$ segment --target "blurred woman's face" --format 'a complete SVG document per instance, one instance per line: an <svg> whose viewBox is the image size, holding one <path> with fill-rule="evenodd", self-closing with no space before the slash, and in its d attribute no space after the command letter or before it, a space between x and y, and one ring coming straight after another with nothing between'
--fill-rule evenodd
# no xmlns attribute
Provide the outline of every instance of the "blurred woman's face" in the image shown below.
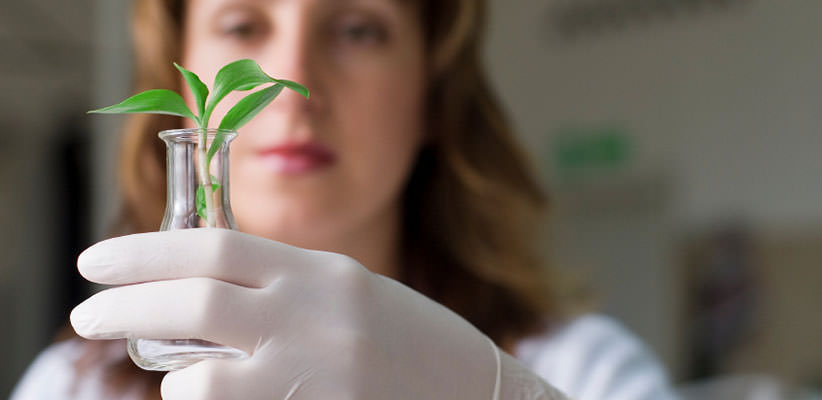
<svg viewBox="0 0 822 400"><path fill-rule="evenodd" d="M301 82L312 91L310 101L287 89L252 121L243 127L231 147L231 205L241 231L306 247L319 247L350 234L375 229L398 215L401 192L422 138L423 60L422 36L413 10L398 0L189 0L185 22L183 66L195 72L210 85L220 67L237 59L254 58L270 76ZM250 92L235 92L224 100L211 121L214 126L231 105Z"/></svg>

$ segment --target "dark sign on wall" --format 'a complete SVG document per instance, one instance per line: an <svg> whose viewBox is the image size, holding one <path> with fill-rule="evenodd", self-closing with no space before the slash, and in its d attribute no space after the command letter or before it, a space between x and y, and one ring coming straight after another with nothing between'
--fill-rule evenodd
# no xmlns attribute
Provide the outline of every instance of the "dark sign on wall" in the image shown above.
<svg viewBox="0 0 822 400"><path fill-rule="evenodd" d="M643 25L659 21L692 16L708 13L725 12L748 4L752 0L559 0L553 2L548 12L550 29L564 38L571 39L583 36L607 33L634 26Z"/></svg>

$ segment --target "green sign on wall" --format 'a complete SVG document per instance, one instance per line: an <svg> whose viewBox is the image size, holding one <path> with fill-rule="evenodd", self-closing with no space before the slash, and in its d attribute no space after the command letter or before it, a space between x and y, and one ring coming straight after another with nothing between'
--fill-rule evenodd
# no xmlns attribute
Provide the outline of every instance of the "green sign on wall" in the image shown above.
<svg viewBox="0 0 822 400"><path fill-rule="evenodd" d="M560 128L553 137L551 156L552 163L560 176L564 180L575 180L598 176L622 169L631 161L633 147L629 132L623 125L610 124L593 126L577 126Z"/></svg>

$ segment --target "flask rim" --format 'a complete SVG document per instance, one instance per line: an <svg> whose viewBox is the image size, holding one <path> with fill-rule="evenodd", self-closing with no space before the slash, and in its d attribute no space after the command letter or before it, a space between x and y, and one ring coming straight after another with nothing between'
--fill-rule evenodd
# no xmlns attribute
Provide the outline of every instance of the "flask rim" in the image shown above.
<svg viewBox="0 0 822 400"><path fill-rule="evenodd" d="M157 136L164 141L185 142L197 142L201 131L205 130L209 142L219 135L223 137L224 142L228 142L235 138L238 134L236 130L213 128L184 128L180 129L173 129L160 131Z"/></svg>

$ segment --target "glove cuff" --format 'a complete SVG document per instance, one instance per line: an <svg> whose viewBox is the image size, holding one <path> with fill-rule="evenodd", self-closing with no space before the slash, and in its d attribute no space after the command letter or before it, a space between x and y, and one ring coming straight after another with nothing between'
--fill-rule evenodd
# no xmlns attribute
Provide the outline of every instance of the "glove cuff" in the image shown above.
<svg viewBox="0 0 822 400"><path fill-rule="evenodd" d="M499 349L491 339L486 337L494 352L496 364L496 374L493 395L492 400L499 400L500 396L501 376L502 368L501 363L501 359Z"/></svg>

